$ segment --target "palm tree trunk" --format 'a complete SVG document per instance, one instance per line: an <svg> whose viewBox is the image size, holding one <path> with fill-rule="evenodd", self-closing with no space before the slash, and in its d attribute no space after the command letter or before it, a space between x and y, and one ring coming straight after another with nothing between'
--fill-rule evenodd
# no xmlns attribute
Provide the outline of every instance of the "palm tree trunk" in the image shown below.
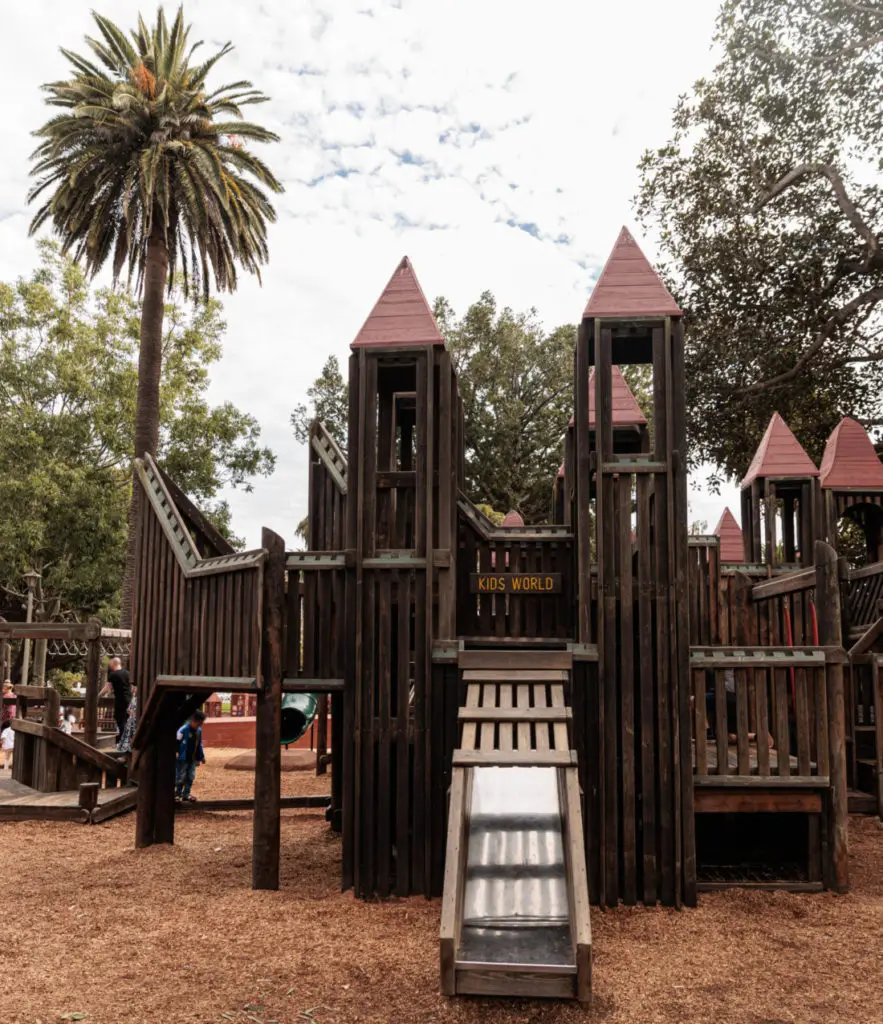
<svg viewBox="0 0 883 1024"><path fill-rule="evenodd" d="M168 249L160 221L158 217L148 243L140 331L140 342L134 440L134 456L139 459L146 453L156 456L158 444L160 388L164 307L168 268ZM126 568L122 593L121 624L123 628L131 628L136 579L136 546L141 514L141 491L133 468L133 485L128 520L128 535Z"/></svg>

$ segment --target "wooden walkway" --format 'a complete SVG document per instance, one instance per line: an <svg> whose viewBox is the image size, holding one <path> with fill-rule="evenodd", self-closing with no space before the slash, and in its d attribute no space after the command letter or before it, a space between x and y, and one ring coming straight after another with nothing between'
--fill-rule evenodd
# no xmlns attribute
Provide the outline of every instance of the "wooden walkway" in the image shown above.
<svg viewBox="0 0 883 1024"><path fill-rule="evenodd" d="M99 791L98 804L91 813L79 805L79 794L77 790L70 790L54 793L42 793L7 776L0 776L0 822L7 821L41 820L48 821L71 821L83 823L98 823L133 809L137 801L137 791L136 787L106 788Z"/></svg>

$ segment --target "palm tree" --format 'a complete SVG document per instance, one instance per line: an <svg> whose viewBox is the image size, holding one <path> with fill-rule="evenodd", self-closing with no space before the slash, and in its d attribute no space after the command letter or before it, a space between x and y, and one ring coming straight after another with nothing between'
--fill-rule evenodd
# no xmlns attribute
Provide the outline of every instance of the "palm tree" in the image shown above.
<svg viewBox="0 0 883 1024"><path fill-rule="evenodd" d="M72 66L70 78L45 85L46 103L62 110L34 133L42 141L33 156L32 174L37 180L28 200L44 199L30 226L32 234L49 221L67 250L94 276L110 259L115 283L124 272L142 299L134 456L157 453L159 417L159 389L165 290L180 278L185 294L208 295L212 282L219 291L235 291L238 265L260 277L260 266L268 261L267 222L276 218L267 193L283 191L280 183L246 143L279 141L273 132L243 119L242 108L268 99L247 81L237 81L212 90L205 84L212 69L233 48L229 43L202 63L193 60L200 43L190 45L181 7L170 28L161 6L152 30L140 19L130 38L108 19L93 13L101 38L86 37L91 59L61 50ZM140 513L139 488L134 485L129 521L129 550L123 592L123 622L130 625L135 563L135 540Z"/></svg>

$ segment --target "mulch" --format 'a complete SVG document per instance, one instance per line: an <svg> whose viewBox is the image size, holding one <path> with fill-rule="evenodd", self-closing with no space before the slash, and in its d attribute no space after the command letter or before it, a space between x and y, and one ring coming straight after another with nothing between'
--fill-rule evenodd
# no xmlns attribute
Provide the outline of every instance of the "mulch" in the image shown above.
<svg viewBox="0 0 883 1024"><path fill-rule="evenodd" d="M702 897L698 910L630 909L592 911L595 997L592 1007L518 1000L445 999L438 993L438 902L417 898L362 902L339 890L341 845L319 812L282 811L282 889L278 892L251 892L251 814L240 811L181 816L176 822L176 846L133 850L133 815L95 826L34 822L0 825L0 846L4 887L0 961L0 1019L6 1024L47 1024L65 1019L97 1024L192 1021L319 1024L442 1022L453 1024L534 1024L538 1022L630 1024L875 1024L883 1023L883 827L873 818L852 818L850 825L852 892L845 896L733 891ZM198 770L194 792L201 799L250 796L253 779L248 773L222 770L233 753L211 750L208 765ZM282 776L283 794L327 793L331 779L299 772Z"/></svg>

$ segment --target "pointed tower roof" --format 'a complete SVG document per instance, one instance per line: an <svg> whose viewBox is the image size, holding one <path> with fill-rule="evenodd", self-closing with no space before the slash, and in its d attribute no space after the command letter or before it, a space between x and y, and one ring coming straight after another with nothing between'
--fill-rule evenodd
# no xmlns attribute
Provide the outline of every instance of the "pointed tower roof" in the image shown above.
<svg viewBox="0 0 883 1024"><path fill-rule="evenodd" d="M444 342L409 259L406 255L399 264L364 324L350 347L443 345Z"/></svg>
<svg viewBox="0 0 883 1024"><path fill-rule="evenodd" d="M647 422L634 396L619 367L615 363L612 367L612 427L644 426ZM591 369L589 377L589 427L594 429L596 420L594 379L595 369ZM574 426L574 418L571 417L570 426Z"/></svg>
<svg viewBox="0 0 883 1024"><path fill-rule="evenodd" d="M626 227L623 227L595 285L584 313L584 317L681 316L681 311L670 293Z"/></svg>
<svg viewBox="0 0 883 1024"><path fill-rule="evenodd" d="M855 419L843 418L828 439L820 468L821 486L828 489L849 488L883 489L883 466L865 429Z"/></svg>
<svg viewBox="0 0 883 1024"><path fill-rule="evenodd" d="M563 461L557 473L557 479L565 479L565 464Z"/></svg>
<svg viewBox="0 0 883 1024"><path fill-rule="evenodd" d="M743 563L744 555L742 531L729 508L725 507L718 523L713 532L719 539L720 561L727 563Z"/></svg>
<svg viewBox="0 0 883 1024"><path fill-rule="evenodd" d="M779 414L775 411L741 485L743 490L758 478L806 478L819 476L819 471L790 429Z"/></svg>
<svg viewBox="0 0 883 1024"><path fill-rule="evenodd" d="M522 516L516 510L510 510L505 516L501 523L501 527L518 528L524 527L525 524Z"/></svg>

